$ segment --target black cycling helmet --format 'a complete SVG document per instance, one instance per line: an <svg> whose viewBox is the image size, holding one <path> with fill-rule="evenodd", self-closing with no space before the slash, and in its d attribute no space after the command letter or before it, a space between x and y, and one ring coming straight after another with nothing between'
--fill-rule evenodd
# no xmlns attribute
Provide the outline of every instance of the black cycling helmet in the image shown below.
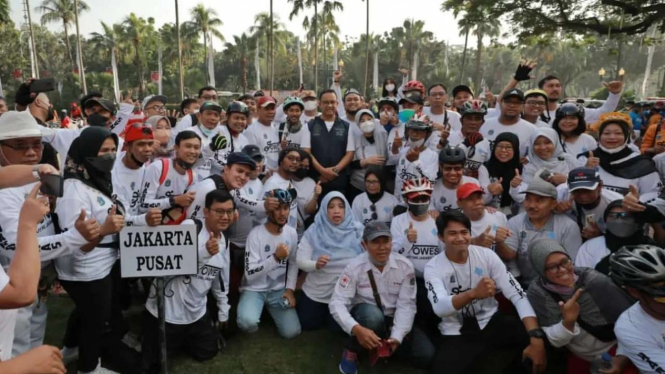
<svg viewBox="0 0 665 374"><path fill-rule="evenodd" d="M276 198L280 204L286 204L290 206L297 196L297 191L293 188L288 190L282 189L273 189L267 193L268 196Z"/></svg>
<svg viewBox="0 0 665 374"><path fill-rule="evenodd" d="M440 151L439 156L439 164L465 164L466 160L466 155L463 149L458 147L446 147Z"/></svg>
<svg viewBox="0 0 665 374"><path fill-rule="evenodd" d="M665 250L659 247L653 245L643 244L644 245L626 246L622 247L616 252L610 255L609 263L610 267L609 275L615 283L623 287L633 287L649 295L661 297L665 296L665 287L662 282L665 282Z"/></svg>
<svg viewBox="0 0 665 374"><path fill-rule="evenodd" d="M243 114L247 117L249 117L249 109L247 105L241 101L233 101L228 105L226 113L228 117L232 113L238 113Z"/></svg>
<svg viewBox="0 0 665 374"><path fill-rule="evenodd" d="M244 146L241 151L243 153L250 157L250 158L256 162L258 162L262 161L264 157L261 152L260 148L257 145L251 144Z"/></svg>
<svg viewBox="0 0 665 374"><path fill-rule="evenodd" d="M555 119L559 119L565 116L576 116L581 119L583 119L585 114L584 108L579 104L570 102L562 104L558 107L555 113Z"/></svg>

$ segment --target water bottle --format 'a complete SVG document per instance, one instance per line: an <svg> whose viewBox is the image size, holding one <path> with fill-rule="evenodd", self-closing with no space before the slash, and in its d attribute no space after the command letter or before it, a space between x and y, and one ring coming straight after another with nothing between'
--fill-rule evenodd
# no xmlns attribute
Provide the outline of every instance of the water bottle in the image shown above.
<svg viewBox="0 0 665 374"><path fill-rule="evenodd" d="M601 374L599 370L606 370L612 368L612 356L606 352L601 355L594 360L591 364L591 368L590 373L593 374Z"/></svg>

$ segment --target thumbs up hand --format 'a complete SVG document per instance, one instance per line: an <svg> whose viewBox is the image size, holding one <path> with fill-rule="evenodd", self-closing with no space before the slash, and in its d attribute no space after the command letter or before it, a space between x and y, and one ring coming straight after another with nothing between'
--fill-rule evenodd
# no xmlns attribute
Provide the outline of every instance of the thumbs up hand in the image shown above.
<svg viewBox="0 0 665 374"><path fill-rule="evenodd" d="M409 227L407 230L407 238L408 242L413 243L417 242L418 234L417 230L415 230L413 226L413 222L410 222Z"/></svg>
<svg viewBox="0 0 665 374"><path fill-rule="evenodd" d="M35 227L43 220L45 215L50 211L49 201L47 197L44 196L38 197L39 189L41 186L41 182L37 182L33 187L23 203L20 213L19 222Z"/></svg>
<svg viewBox="0 0 665 374"><path fill-rule="evenodd" d="M491 235L491 232L492 226L488 226L485 231L476 238L475 242L479 245L483 247L490 248L494 243L495 239L493 235Z"/></svg>
<svg viewBox="0 0 665 374"><path fill-rule="evenodd" d="M510 230L504 227L498 227L496 231L495 237L495 241L497 244L504 243L507 238L512 236Z"/></svg>
<svg viewBox="0 0 665 374"><path fill-rule="evenodd" d="M595 157L594 156L592 151L589 151L588 154L587 163L586 161L586 166L590 168L594 168L598 166L599 166L600 161L599 158Z"/></svg>
<svg viewBox="0 0 665 374"><path fill-rule="evenodd" d="M498 196L496 195L500 195L503 193L502 178L501 176L497 181L488 185L488 191L493 195Z"/></svg>
<svg viewBox="0 0 665 374"><path fill-rule="evenodd" d="M86 221L86 210L82 208L80 214L75 223L75 228L88 242L92 242L97 240L100 236L100 227L96 219L92 218Z"/></svg>
<svg viewBox="0 0 665 374"><path fill-rule="evenodd" d="M219 240L212 232L210 236L210 237L206 243L206 249L208 253L212 256L216 255L219 251Z"/></svg>
<svg viewBox="0 0 665 374"><path fill-rule="evenodd" d="M403 141L397 128L394 129L395 136L392 145L392 153L395 154L399 153L399 151L402 147L403 145Z"/></svg>
<svg viewBox="0 0 665 374"><path fill-rule="evenodd" d="M268 212L275 210L279 206L279 202L277 198L274 197L274 193L271 189L269 195L267 195L264 201L264 207L267 213Z"/></svg>
<svg viewBox="0 0 665 374"><path fill-rule="evenodd" d="M646 206L640 203L639 198L639 192L636 186L631 184L629 187L629 194L625 195L622 203L622 206L626 209L632 212L642 212L646 210Z"/></svg>
<svg viewBox="0 0 665 374"><path fill-rule="evenodd" d="M510 184L512 188L516 188L522 183L522 179L519 172L519 169L515 169L515 175Z"/></svg>
<svg viewBox="0 0 665 374"><path fill-rule="evenodd" d="M113 205L107 216L105 221L100 230L100 236L104 236L117 233L121 231L125 224L124 216L116 214L117 210L117 206Z"/></svg>
<svg viewBox="0 0 665 374"><path fill-rule="evenodd" d="M314 194L317 198L322 194L322 190L321 181L319 180L316 185L314 189Z"/></svg>

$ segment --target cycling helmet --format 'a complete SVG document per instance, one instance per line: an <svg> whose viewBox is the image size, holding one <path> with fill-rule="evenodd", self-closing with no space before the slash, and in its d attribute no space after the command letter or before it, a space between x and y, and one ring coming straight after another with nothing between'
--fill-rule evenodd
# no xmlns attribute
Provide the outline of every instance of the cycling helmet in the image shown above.
<svg viewBox="0 0 665 374"><path fill-rule="evenodd" d="M470 100L472 101L467 101L463 103L460 109L462 117L466 115L473 114L479 114L483 115L483 116L487 114L487 104L479 100Z"/></svg>
<svg viewBox="0 0 665 374"><path fill-rule="evenodd" d="M276 198L280 204L284 204L291 205L296 198L297 194L296 190L292 188L287 190L283 189L274 189L268 192L267 195L268 196Z"/></svg>
<svg viewBox="0 0 665 374"><path fill-rule="evenodd" d="M248 117L249 117L249 110L248 106L244 103L240 101L233 101L228 105L226 113L229 117L232 113L238 113L243 114Z"/></svg>
<svg viewBox="0 0 665 374"><path fill-rule="evenodd" d="M396 110L394 111L399 111L399 105L397 99L393 97L384 97L379 100L377 104L379 109L384 105L390 105Z"/></svg>
<svg viewBox="0 0 665 374"><path fill-rule="evenodd" d="M257 145L251 144L249 144L243 147L241 152L245 154L250 157L250 158L256 162L258 162L262 161L264 157L263 156L260 149Z"/></svg>
<svg viewBox="0 0 665 374"><path fill-rule="evenodd" d="M466 155L464 151L461 147L446 147L440 151L439 156L439 164L460 164L464 165L466 161Z"/></svg>
<svg viewBox="0 0 665 374"><path fill-rule="evenodd" d="M427 115L420 113L416 113L406 122L405 126L407 130L411 129L418 130L432 131L433 127L429 117Z"/></svg>
<svg viewBox="0 0 665 374"><path fill-rule="evenodd" d="M410 80L412 81L407 82L403 90L404 92L415 91L419 91L421 96L424 97L425 95L425 88L423 84L419 81L415 80Z"/></svg>
<svg viewBox="0 0 665 374"><path fill-rule="evenodd" d="M285 111L292 105L297 105L302 109L300 110L304 110L304 104L302 100L298 97L292 96L288 96L284 101L283 106L283 110Z"/></svg>
<svg viewBox="0 0 665 374"><path fill-rule="evenodd" d="M424 195L430 197L433 190L431 182L426 178L412 178L407 180L406 180L402 186L402 196L406 197L406 199L412 199L418 196Z"/></svg>
<svg viewBox="0 0 665 374"><path fill-rule="evenodd" d="M575 116L581 119L584 119L584 107L575 103L569 102L563 104L558 107L555 113L555 119L559 120L565 116Z"/></svg>
<svg viewBox="0 0 665 374"><path fill-rule="evenodd" d="M644 245L625 246L621 248L616 252L610 255L609 263L610 267L610 276L614 282L623 287L629 286L640 290L650 295L661 297L665 296L665 286L662 285L665 280L665 250L654 245L642 244Z"/></svg>

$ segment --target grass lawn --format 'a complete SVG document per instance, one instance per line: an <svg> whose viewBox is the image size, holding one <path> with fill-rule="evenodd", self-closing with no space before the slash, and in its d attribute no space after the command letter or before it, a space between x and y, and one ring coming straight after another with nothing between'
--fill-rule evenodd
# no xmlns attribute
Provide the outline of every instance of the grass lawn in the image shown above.
<svg viewBox="0 0 665 374"><path fill-rule="evenodd" d="M328 374L339 373L338 366L344 342L344 336L326 331L305 332L293 340L285 340L278 337L275 327L269 317L263 320L260 331L251 335L238 333L227 341L228 345L226 351L219 354L212 360L204 363L198 363L185 356L169 357L168 368L170 374L204 374L208 373L241 374L267 373L282 374ZM68 316L74 304L66 297L49 297L49 315L45 343L60 347ZM370 373L403 374L423 374L429 372L411 368L407 362L392 359L388 364L380 363L373 367L365 364L361 365L359 372L363 374ZM133 330L138 328L140 308L129 312L127 318ZM550 360L547 374L557 374L565 372L560 363ZM77 374L75 362L68 367L68 373Z"/></svg>

